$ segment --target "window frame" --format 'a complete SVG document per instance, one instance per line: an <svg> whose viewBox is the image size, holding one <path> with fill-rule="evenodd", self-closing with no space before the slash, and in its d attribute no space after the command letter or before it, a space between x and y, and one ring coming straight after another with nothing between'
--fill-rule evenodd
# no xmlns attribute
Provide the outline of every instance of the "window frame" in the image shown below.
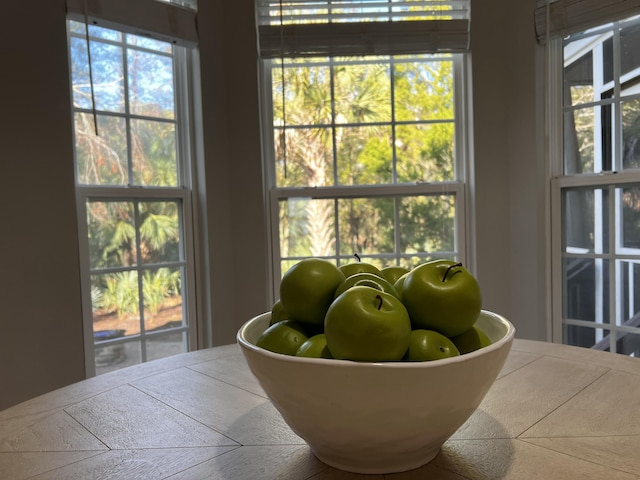
<svg viewBox="0 0 640 480"><path fill-rule="evenodd" d="M193 55L189 44L173 42L171 53L166 55L172 57L174 90L174 119L176 142L177 185L173 187L162 187L131 185L97 185L79 183L76 152L74 147L74 168L78 230L83 327L86 377L96 376L96 348L133 342L139 342L141 357L139 363L147 362L146 339L182 333L187 351L197 349L200 341L198 336L200 320L197 315L196 300L196 252L194 247L196 240L195 221L196 215L193 200L194 191L193 172L195 168L193 133L189 125L193 122L191 105L192 97L191 91L193 66ZM183 325L156 332L146 332L142 324L140 333L96 343L93 326L93 308L91 294L91 280L92 274L88 239L87 203L91 201L126 201L139 202L164 200L181 204L178 216L180 230L181 258L175 262L165 262L171 267L184 268L182 289L183 315ZM69 20L91 26L86 17L69 14L67 19L69 66L71 70L70 48L72 35ZM92 109L78 108L72 105L72 126L77 112L92 113ZM133 33L128 29L109 24L106 28L119 31L124 35ZM145 118L128 112L116 114L122 118ZM132 271L144 271L149 266L137 265ZM69 87L73 88L71 73ZM74 140L75 146L75 128L73 128ZM166 42L167 38L158 38ZM127 55L126 48L122 55Z"/></svg>
<svg viewBox="0 0 640 480"><path fill-rule="evenodd" d="M454 229L454 257L466 265L472 264L473 260L470 196L470 140L469 136L471 119L468 95L469 53L455 53L450 55L453 63L454 86L454 180L442 182L395 183L368 185L349 185L313 187L276 187L276 172L273 137L273 119L271 59L260 59L259 66L262 134L263 166L265 184L268 232L270 298L272 302L279 298L279 286L282 275L281 266L279 229L279 202L291 198L326 199L342 199L372 197L398 197L453 194L455 198L456 215ZM335 262L343 261L349 256L342 253L327 258ZM386 254L385 258L397 259L403 256L398 251ZM394 119L388 124L396 125Z"/></svg>
<svg viewBox="0 0 640 480"><path fill-rule="evenodd" d="M551 317L551 341L558 343L568 342L565 332L569 326L608 330L608 350L616 353L618 332L640 334L640 328L626 326L620 310L623 288L618 263L626 261L640 263L640 252L621 247L620 240L623 225L619 223L620 201L616 192L620 188L640 186L640 169L622 169L620 163L622 159L622 117L618 107L629 98L622 95L620 87L626 75L621 75L619 42L614 40L614 49L619 49L613 57L613 80L602 84L602 92L613 89L611 101L596 100L576 106L566 106L563 96L564 68L564 38L553 38L546 44L549 73L547 88L547 129L550 179L551 271L550 303ZM605 170L609 165L600 165L603 169L597 169L594 161L594 172L570 173L565 172L564 149L565 114L574 110L591 106L599 106L604 104L611 105L617 112L607 134L611 136L612 150L611 169ZM605 252L568 252L563 248L566 228L563 217L563 192L581 188L606 190L609 194L607 209L608 220L606 224L609 246ZM608 286L604 282L604 277L595 280L596 288L607 288L600 292L608 297L608 307L604 309L603 299L596 298L596 318L599 304L609 322L603 322L566 318L565 311L568 300L564 263L567 258L592 259L596 262L608 262L607 271L600 273L608 278ZM603 21L603 26L594 28L595 32L609 33L614 39L620 35L612 32L630 24L640 25L640 18L630 22L625 19L609 22ZM594 124L595 137L603 136L603 127ZM579 38L583 33L578 33L572 38Z"/></svg>

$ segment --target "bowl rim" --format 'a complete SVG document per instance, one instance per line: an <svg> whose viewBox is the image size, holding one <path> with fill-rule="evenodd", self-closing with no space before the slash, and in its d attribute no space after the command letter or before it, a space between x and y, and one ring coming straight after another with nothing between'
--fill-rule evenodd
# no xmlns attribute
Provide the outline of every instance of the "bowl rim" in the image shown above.
<svg viewBox="0 0 640 480"><path fill-rule="evenodd" d="M257 346L246 339L246 332L250 325L272 314L269 312L262 313L248 320L241 326L236 335L237 343L243 348L273 359L283 361L305 364L330 365L357 368L417 368L436 368L443 365L469 361L502 348L506 345L511 343L515 336L515 328L512 323L503 316L497 313L482 308L481 313L489 316L506 326L507 330L504 336L490 345L462 355L424 362L395 361L385 362L365 362L349 360L302 357L273 352Z"/></svg>

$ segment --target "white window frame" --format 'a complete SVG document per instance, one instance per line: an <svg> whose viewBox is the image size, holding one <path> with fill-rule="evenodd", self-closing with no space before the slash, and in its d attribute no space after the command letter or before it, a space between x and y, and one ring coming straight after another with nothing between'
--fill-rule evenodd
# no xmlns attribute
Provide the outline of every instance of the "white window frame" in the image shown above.
<svg viewBox="0 0 640 480"><path fill-rule="evenodd" d="M454 129L455 133L454 148L454 166L455 180L444 182L395 183L372 185L354 185L315 187L276 187L276 178L273 139L273 119L271 63L268 59L260 61L260 78L262 106L263 150L263 157L265 176L265 190L267 194L267 213L269 233L268 244L270 254L270 282L271 300L275 301L279 296L279 286L282 275L281 266L279 229L279 202L290 198L329 199L341 199L371 197L398 197L420 195L455 195L455 209L456 213L454 238L455 238L454 250L448 258L453 258L467 265L473 265L471 227L469 185L468 181L470 168L470 117L467 97L468 85L468 53L458 53L453 56L454 94ZM331 256L330 260L337 262L354 253L341 252L339 256ZM384 255L385 259L393 260L404 256L397 251ZM396 237L400 232L396 227Z"/></svg>
<svg viewBox="0 0 640 480"><path fill-rule="evenodd" d="M100 342L100 347L135 342L140 343L141 362L147 361L146 340L179 333L185 337L185 351L197 349L199 344L198 331L199 322L196 316L196 276L194 207L192 203L194 183L192 176L195 166L192 128L189 127L193 120L190 104L192 100L189 86L192 85L193 55L190 49L192 42L175 42L172 51L174 80L176 140L176 155L178 171L178 185L173 187L129 186L106 186L81 184L78 180L76 167L76 205L78 224L82 306L86 377L96 376L95 354L96 348L93 325L93 312L91 294L91 277L87 217L87 201L178 201L181 205L179 219L182 250L180 259L176 262L170 262L161 266L184 268L182 288L183 316L184 325L156 332L146 332L141 321L141 333ZM85 23L87 15L69 14L68 19ZM109 28L127 33L127 29L122 29L106 21ZM158 36L158 40L167 41L163 36ZM71 111L86 111L74 107ZM129 114L119 115L129 118Z"/></svg>
<svg viewBox="0 0 640 480"><path fill-rule="evenodd" d="M620 199L616 189L620 187L640 185L640 170L623 170L620 165L622 115L618 108L614 120L612 135L613 150L612 157L612 171L603 171L600 155L594 153L594 173L566 174L564 170L564 113L578 108L564 107L563 98L563 85L564 57L562 38L551 38L546 46L549 71L547 103L548 139L550 174L551 268L551 340L558 343L567 343L564 333L565 326L574 326L609 330L608 347L610 352L616 352L617 332L640 334L640 328L622 325L622 310L623 296L619 263L624 260L640 264L640 251L622 247ZM564 228L562 206L562 195L565 190L581 187L590 188L601 188L608 191L609 199L608 222L609 248L607 253L603 251L602 242L596 238L594 253L568 248L563 252L563 236ZM596 266L596 317L594 322L565 317L564 310L567 298L563 268L564 260L569 257L594 259ZM619 107L621 99L620 83L634 74L620 75L620 53L614 55L614 80L606 83L594 75L594 103L580 104L580 108L608 103ZM591 49L596 42L594 37L586 37L584 42L571 58L578 58ZM602 198L595 195L595 226L602 225ZM594 152L599 152L602 139L598 115L594 129ZM609 278L608 292L609 304L606 314L610 323L604 323L603 299L605 294L605 275ZM599 93L613 89L614 93L611 102L598 101ZM601 39L613 36L613 29L604 26ZM618 37L614 37L614 49L620 49ZM612 28L618 27L627 21L615 21ZM603 340L604 335L596 336L596 341ZM595 52L594 65L600 56ZM605 262L608 262L607 272L603 271ZM594 71L601 70L594 66ZM595 237L599 237L596 230Z"/></svg>

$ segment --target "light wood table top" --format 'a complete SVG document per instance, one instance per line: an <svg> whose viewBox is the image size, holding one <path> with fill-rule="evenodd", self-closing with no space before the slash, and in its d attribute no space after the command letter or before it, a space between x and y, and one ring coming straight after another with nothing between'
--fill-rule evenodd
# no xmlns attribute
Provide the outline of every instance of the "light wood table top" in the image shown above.
<svg viewBox="0 0 640 480"><path fill-rule="evenodd" d="M516 340L504 369L477 411L451 438L432 462L418 470L388 475L356 475L331 468L314 458L307 445L286 426L248 369L238 346L232 345L203 350L138 365L83 381L28 401L0 412L0 480L42 479L156 479L291 480L392 479L396 480L429 479L456 480L467 479L640 480L640 360L615 354L533 341Z"/></svg>

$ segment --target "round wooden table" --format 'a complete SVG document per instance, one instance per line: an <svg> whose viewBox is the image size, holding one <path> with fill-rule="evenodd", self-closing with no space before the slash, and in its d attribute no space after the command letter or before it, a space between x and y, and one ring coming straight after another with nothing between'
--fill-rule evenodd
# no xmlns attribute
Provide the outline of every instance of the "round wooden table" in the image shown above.
<svg viewBox="0 0 640 480"><path fill-rule="evenodd" d="M281 480L310 479L319 480L369 478L402 480L421 479L461 480L465 479L640 480L640 360L615 354L534 341L516 340L504 369L476 413L455 433L432 462L417 470L388 475L358 475L336 470L316 460L305 443L286 426L248 369L236 344L198 351L130 367L83 381L25 402L0 412L0 480L42 479L168 479Z"/></svg>

